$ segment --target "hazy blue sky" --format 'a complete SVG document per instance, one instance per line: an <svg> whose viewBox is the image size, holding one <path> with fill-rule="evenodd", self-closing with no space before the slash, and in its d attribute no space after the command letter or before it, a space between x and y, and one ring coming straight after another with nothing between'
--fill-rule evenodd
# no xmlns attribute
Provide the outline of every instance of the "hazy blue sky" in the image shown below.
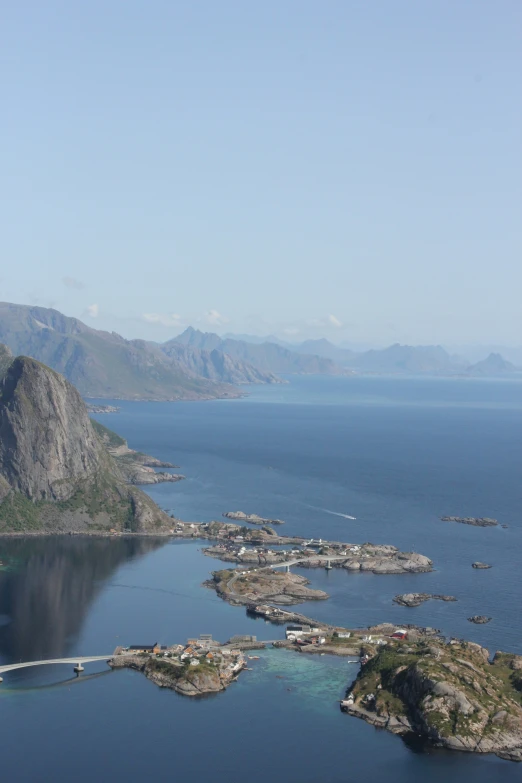
<svg viewBox="0 0 522 783"><path fill-rule="evenodd" d="M170 338L187 323L219 331L273 332L291 337L326 335L335 340L391 342L519 342L522 331L521 174L522 103L520 99L522 8L521 0L202 0L195 2L168 0L3 0L0 32L2 132L1 158L2 208L0 299L51 306L127 336Z"/></svg>

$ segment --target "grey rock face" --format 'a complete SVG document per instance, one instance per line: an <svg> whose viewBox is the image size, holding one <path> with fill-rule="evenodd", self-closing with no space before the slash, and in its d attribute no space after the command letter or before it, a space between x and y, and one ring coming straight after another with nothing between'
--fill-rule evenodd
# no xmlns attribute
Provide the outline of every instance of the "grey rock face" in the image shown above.
<svg viewBox="0 0 522 783"><path fill-rule="evenodd" d="M2 378L13 360L13 356L9 348L3 344L0 343L0 379Z"/></svg>
<svg viewBox="0 0 522 783"><path fill-rule="evenodd" d="M76 481L88 478L94 474L99 466L101 446L93 430L82 399L74 387L61 376L32 359L19 357L12 362L0 384L0 472L11 486L33 500L66 500L75 492Z"/></svg>
<svg viewBox="0 0 522 783"><path fill-rule="evenodd" d="M160 532L171 527L172 521L149 497L135 487L128 486L115 460L108 452L92 426L86 407L78 392L69 382L49 368L30 358L19 357L12 361L0 383L0 530L7 531L86 532L104 530L139 532Z"/></svg>

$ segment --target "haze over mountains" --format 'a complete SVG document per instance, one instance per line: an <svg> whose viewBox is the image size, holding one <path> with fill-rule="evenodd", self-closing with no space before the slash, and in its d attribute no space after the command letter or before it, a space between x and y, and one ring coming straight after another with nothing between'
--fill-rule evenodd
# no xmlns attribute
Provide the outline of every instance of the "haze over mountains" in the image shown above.
<svg viewBox="0 0 522 783"><path fill-rule="evenodd" d="M52 309L4 303L0 303L0 341L9 347L14 354L31 356L63 374L84 396L135 399L155 399L162 400L240 397L240 391L232 384L252 382L269 383L277 379L244 364L233 363L222 356L192 351L189 357L182 349L164 352L159 345L141 340L127 340L115 333L96 330L75 318L67 317Z"/></svg>
<svg viewBox="0 0 522 783"><path fill-rule="evenodd" d="M229 338L222 338L213 333L204 333L189 326L182 334L165 344L169 346L176 343L204 350L217 350L228 355L237 360L250 362L262 371L289 374L295 373L316 374L342 374L342 369L329 359L321 356L293 351L278 344L266 342L260 344L256 344Z"/></svg>
<svg viewBox="0 0 522 783"><path fill-rule="evenodd" d="M162 344L138 339L128 340L113 332L96 330L75 318L68 317L53 309L5 303L0 303L0 340L16 355L30 356L63 374L85 397L164 400L230 398L241 396L240 385L282 383L280 375L304 374L343 375L370 373L495 376L516 373L517 367L496 352L473 364L462 357L451 354L440 346L408 346L396 344L384 349L358 352L335 345L325 339L309 340L300 344L253 340L202 332L189 326L182 334ZM10 360L5 351L0 356L0 371Z"/></svg>
<svg viewBox="0 0 522 783"><path fill-rule="evenodd" d="M493 354L476 364L472 364L463 357L449 354L442 346L411 346L395 344L386 348L358 352L335 345L326 339L308 340L300 344L293 344L278 342L260 342L234 338L231 334L223 338L216 334L203 332L189 326L184 332L164 345L181 344L194 347L218 350L235 358L241 357L261 368L284 374L301 373L336 375L357 372L392 374L400 373L446 375L494 375L516 372L516 367L498 354Z"/></svg>

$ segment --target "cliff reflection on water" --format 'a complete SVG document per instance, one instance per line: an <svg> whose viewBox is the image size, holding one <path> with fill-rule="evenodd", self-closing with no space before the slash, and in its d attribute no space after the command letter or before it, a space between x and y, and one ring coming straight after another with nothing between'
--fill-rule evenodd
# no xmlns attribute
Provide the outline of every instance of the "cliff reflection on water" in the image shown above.
<svg viewBox="0 0 522 783"><path fill-rule="evenodd" d="M7 539L0 541L0 560L12 564L11 568L0 572L0 615L4 619L0 628L0 659L5 663L20 660L41 660L65 656L71 648L92 603L102 588L104 583L123 563L151 552L164 544L165 539L143 538L86 538L71 536Z"/></svg>

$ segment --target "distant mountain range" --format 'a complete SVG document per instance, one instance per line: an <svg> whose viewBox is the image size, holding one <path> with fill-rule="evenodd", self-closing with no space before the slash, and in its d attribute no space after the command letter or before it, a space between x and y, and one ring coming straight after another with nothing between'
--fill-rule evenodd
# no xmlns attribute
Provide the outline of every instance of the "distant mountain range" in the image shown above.
<svg viewBox="0 0 522 783"><path fill-rule="evenodd" d="M115 333L93 329L75 318L66 317L55 309L0 303L0 339L14 354L32 357L61 373L86 397L164 400L230 398L242 396L238 385L281 383L280 374L348 375L354 373L365 373L490 376L513 374L518 368L495 352L485 359L472 364L438 346L408 346L396 344L384 349L358 352L335 345L325 339L308 340L298 345L267 341L261 342L203 332L189 327L183 333L163 344L142 340L128 340ZM0 375L10 361L10 356L0 351Z"/></svg>
<svg viewBox="0 0 522 783"><path fill-rule="evenodd" d="M493 353L481 362L472 364L462 357L450 354L442 346L411 346L396 344L383 349L374 349L358 352L335 345L326 339L308 340L299 344L287 344L280 342L255 342L247 335L242 339L230 335L223 338L216 334L202 332L189 327L180 335L167 343L163 347L178 344L210 350L217 350L236 359L245 359L262 370L284 374L301 373L335 375L353 372L389 374L474 375L502 375L517 371L516 367L498 354Z"/></svg>
<svg viewBox="0 0 522 783"><path fill-rule="evenodd" d="M271 383L279 381L272 373L266 373L243 362L236 362L223 354L195 350L187 351L172 345L164 350L160 345L142 340L127 340L115 333L95 330L75 318L67 317L52 309L4 303L0 303L0 342L5 343L15 355L25 355L34 358L61 373L87 397L170 400L238 397L242 393L232 384L253 383Z"/></svg>
<svg viewBox="0 0 522 783"><path fill-rule="evenodd" d="M165 344L164 348L176 343L204 350L217 350L232 357L236 360L249 362L265 373L302 374L317 374L334 375L343 374L343 368L329 359L316 355L290 350L278 344L266 342L258 344L230 338L222 338L213 333L205 333L189 327L182 334Z"/></svg>
<svg viewBox="0 0 522 783"><path fill-rule="evenodd" d="M506 360L498 353L490 353L487 358L468 367L467 372L472 375L479 376L498 376L516 372L517 370L516 366L512 363Z"/></svg>

